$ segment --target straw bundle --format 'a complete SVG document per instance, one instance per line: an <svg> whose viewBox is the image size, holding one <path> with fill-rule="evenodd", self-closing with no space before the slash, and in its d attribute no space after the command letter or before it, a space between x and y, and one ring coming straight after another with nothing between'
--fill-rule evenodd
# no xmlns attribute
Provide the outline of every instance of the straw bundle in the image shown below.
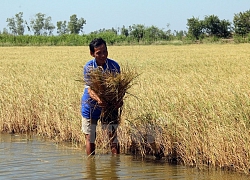
<svg viewBox="0 0 250 180"><path fill-rule="evenodd" d="M122 110L122 106L119 108L117 108L122 101L123 101L124 97L128 90L132 86L132 82L138 75L135 71L128 68L126 68L122 69L121 73L116 72L104 71L102 67L98 66L100 67L91 70L88 74L89 78L87 83L86 81L86 83L98 96L105 105L102 107L102 111L101 116L100 118L103 123L120 123L120 118Z"/></svg>

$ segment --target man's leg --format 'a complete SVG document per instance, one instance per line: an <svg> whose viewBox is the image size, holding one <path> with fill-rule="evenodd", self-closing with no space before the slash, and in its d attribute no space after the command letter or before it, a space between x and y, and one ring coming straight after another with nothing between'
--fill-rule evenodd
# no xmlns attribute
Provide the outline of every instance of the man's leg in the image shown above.
<svg viewBox="0 0 250 180"><path fill-rule="evenodd" d="M106 113L104 116L103 120L101 121L102 123L102 129L107 133L109 140L109 142L111 149L112 154L120 154L120 148L119 143L117 137L117 130L119 122L119 116L118 109L116 109L111 112Z"/></svg>
<svg viewBox="0 0 250 180"><path fill-rule="evenodd" d="M95 146L96 132L97 120L93 120L82 117L82 130L85 135L86 147L86 151L87 155L95 155Z"/></svg>
<svg viewBox="0 0 250 180"><path fill-rule="evenodd" d="M112 154L120 154L120 148L119 143L117 137L117 130L118 124L102 124L102 126L103 132L104 130L109 138L109 142L111 149Z"/></svg>
<svg viewBox="0 0 250 180"><path fill-rule="evenodd" d="M86 144L86 151L87 155L95 155L95 144L96 143L92 142L91 138L92 140L91 136L93 135L89 134L85 134Z"/></svg>

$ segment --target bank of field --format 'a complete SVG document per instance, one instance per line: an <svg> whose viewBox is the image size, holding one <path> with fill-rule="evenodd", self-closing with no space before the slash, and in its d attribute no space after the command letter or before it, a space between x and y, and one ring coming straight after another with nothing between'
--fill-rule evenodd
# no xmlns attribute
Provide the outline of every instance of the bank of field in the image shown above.
<svg viewBox="0 0 250 180"><path fill-rule="evenodd" d="M250 136L249 132L250 124L250 52L249 54L250 44L198 45L176 46L109 46L109 57L118 61L122 67L128 67L135 68L140 75L134 82L135 83L129 91L130 95L126 95L121 124L118 133L121 144L123 150L129 150L133 151L140 150L143 155L150 146L156 151L162 149L167 160L174 161L187 165L200 167L216 167L243 172L248 174L250 169ZM22 133L31 132L60 141L71 141L76 144L84 144L84 137L81 131L80 100L84 85L79 80L82 74L82 67L90 58L88 47L1 47L0 52L0 126L2 132ZM105 152L105 138L99 135L97 137L99 153Z"/></svg>

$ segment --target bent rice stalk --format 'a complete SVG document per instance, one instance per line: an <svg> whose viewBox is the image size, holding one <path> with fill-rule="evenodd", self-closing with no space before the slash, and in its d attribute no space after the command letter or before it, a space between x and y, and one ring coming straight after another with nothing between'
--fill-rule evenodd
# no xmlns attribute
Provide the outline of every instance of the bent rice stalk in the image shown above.
<svg viewBox="0 0 250 180"><path fill-rule="evenodd" d="M132 82L138 75L135 71L129 68L123 68L121 72L122 73L108 71L108 70L104 71L102 67L98 67L98 68L90 70L88 74L89 78L88 82L85 83L98 95L102 102L106 102L104 107L102 107L101 117L100 118L102 122L107 123L120 123L120 118L122 111L122 105L119 109L119 113L118 117L116 116L114 112L118 110L118 106L120 105L123 100L125 95L132 86L133 84ZM119 122L114 122L114 121L118 121Z"/></svg>

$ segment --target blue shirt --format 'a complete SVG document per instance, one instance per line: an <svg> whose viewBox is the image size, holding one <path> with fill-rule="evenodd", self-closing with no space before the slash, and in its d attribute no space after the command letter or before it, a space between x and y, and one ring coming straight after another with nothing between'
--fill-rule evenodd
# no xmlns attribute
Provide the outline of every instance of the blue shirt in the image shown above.
<svg viewBox="0 0 250 180"><path fill-rule="evenodd" d="M98 119L100 118L101 110L96 101L91 98L88 92L88 87L89 86L85 85L84 92L82 96L81 103L81 112L82 116L88 119ZM105 64L102 66L105 72L106 71L116 72L120 73L120 68L119 64L115 61L110 59L107 59ZM86 83L88 81L88 77L87 75L90 70L98 67L95 59L92 59L85 64L83 71L84 79Z"/></svg>

